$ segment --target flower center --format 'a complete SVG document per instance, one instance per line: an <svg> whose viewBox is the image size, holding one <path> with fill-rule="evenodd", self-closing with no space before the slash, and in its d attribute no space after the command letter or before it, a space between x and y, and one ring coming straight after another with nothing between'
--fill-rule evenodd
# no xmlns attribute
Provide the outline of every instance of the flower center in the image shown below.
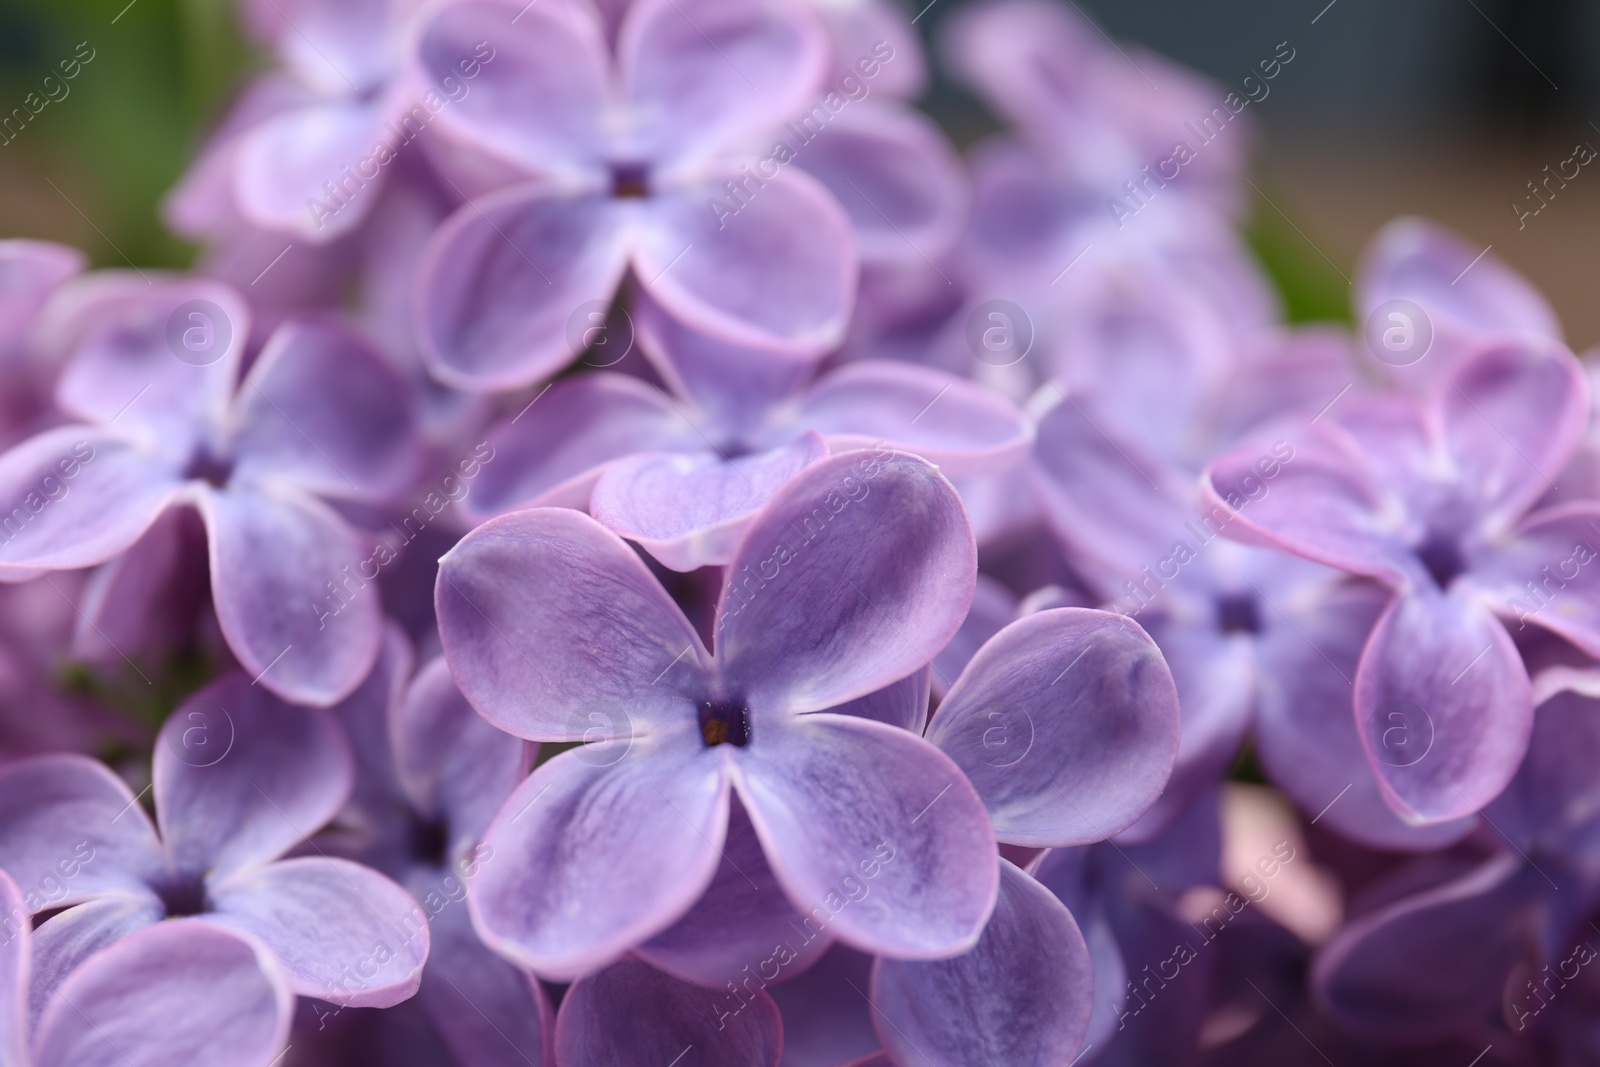
<svg viewBox="0 0 1600 1067"><path fill-rule="evenodd" d="M212 910L203 878L197 874L177 877L153 887L162 904L167 918L178 918L203 914Z"/></svg>
<svg viewBox="0 0 1600 1067"><path fill-rule="evenodd" d="M1431 531L1414 549L1417 558L1441 590L1448 589L1451 583L1466 570L1466 563L1458 539L1453 536Z"/></svg>
<svg viewBox="0 0 1600 1067"><path fill-rule="evenodd" d="M430 820L413 814L408 821L408 847L413 858L432 867L445 867L449 836L448 828L442 820Z"/></svg>
<svg viewBox="0 0 1600 1067"><path fill-rule="evenodd" d="M750 735L748 711L739 703L707 700L698 709L698 719L703 740L708 748L727 743L740 748L748 744Z"/></svg>
<svg viewBox="0 0 1600 1067"><path fill-rule="evenodd" d="M621 199L638 199L650 196L649 171L645 163L628 163L614 163L610 166L612 182L612 196Z"/></svg>
<svg viewBox="0 0 1600 1067"><path fill-rule="evenodd" d="M1242 633L1255 634L1260 632L1261 624L1257 600L1254 595L1241 593L1230 593L1218 597L1216 601L1216 614L1218 630L1226 634Z"/></svg>
<svg viewBox="0 0 1600 1067"><path fill-rule="evenodd" d="M185 479L203 481L217 488L225 486L230 479L234 465L231 458L208 446L200 445L194 452L184 472Z"/></svg>

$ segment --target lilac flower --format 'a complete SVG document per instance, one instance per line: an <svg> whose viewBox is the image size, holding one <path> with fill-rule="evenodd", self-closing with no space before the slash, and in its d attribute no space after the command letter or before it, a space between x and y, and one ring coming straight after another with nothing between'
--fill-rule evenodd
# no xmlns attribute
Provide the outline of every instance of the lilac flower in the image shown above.
<svg viewBox="0 0 1600 1067"><path fill-rule="evenodd" d="M317 855L282 858L337 813L350 792L353 774L348 746L329 711L285 705L238 673L207 686L177 709L158 735L152 771L156 820L153 825L126 784L99 763L74 755L38 756L0 769L0 863L23 887L29 912L59 910L35 930L32 1003L39 1008L49 990L106 945L165 920L195 921L249 934L270 949L293 993L351 1005L391 1005L415 993L430 939L426 917L406 891L376 872L350 861Z"/></svg>
<svg viewBox="0 0 1600 1067"><path fill-rule="evenodd" d="M484 865L505 860L477 842L497 808L527 775L530 754L526 743L491 727L460 696L442 659L433 660L410 678L411 654L404 637L391 628L374 674L337 710L354 743L357 772L354 796L323 845L385 873L409 889L428 917L431 946L416 1001L432 1030L460 1064L505 1065L550 1063L551 1008L535 978L488 952L473 930L466 901L469 883Z"/></svg>
<svg viewBox="0 0 1600 1067"><path fill-rule="evenodd" d="M887 48L894 61L883 65L875 83L875 90L902 99L913 100L924 92L927 80L927 65L920 38L903 8L892 0L811 0L811 6L826 29L832 44L832 68L828 82L837 85L846 75L863 76L870 67L862 66L863 59Z"/></svg>
<svg viewBox="0 0 1600 1067"><path fill-rule="evenodd" d="M927 462L892 452L849 452L818 462L790 481L753 520L728 567L714 627L713 655L631 549L588 517L566 509L536 509L497 518L469 533L441 564L436 602L445 656L463 693L490 722L529 739L597 741L544 763L510 798L483 839L505 862L484 867L469 899L480 931L497 950L547 976L572 976L589 971L674 924L711 883L727 830L730 790L737 790L785 895L800 912L826 903L838 938L895 957L938 958L970 948L995 902L997 873L989 821L975 792L949 757L902 729L829 711L915 672L955 630L971 596L976 551L955 493Z"/></svg>
<svg viewBox="0 0 1600 1067"><path fill-rule="evenodd" d="M679 399L633 379L610 373L583 374L553 385L549 394L492 429L487 439L505 460L486 474L464 510L480 519L524 506L561 505L584 508L609 529L639 544L664 565L681 571L727 563L753 516L789 478L832 452L880 443L924 456L951 476L998 471L1022 459L1032 431L1021 412L970 383L937 372L888 362L855 362L809 381L810 362L785 361L694 335L646 307L639 315L641 341Z"/></svg>
<svg viewBox="0 0 1600 1067"><path fill-rule="evenodd" d="M46 424L49 406L46 400L53 372L38 350L35 335L40 311L57 288L82 270L86 259L79 251L51 243L21 239L0 241L0 446L8 446Z"/></svg>
<svg viewBox="0 0 1600 1067"><path fill-rule="evenodd" d="M104 949L46 991L46 998L29 1011L29 993L34 939L21 893L8 875L0 874L0 1058L13 1067L88 1067L116 1063L139 1067L176 1063L226 1063L246 1067L266 1067L279 1059L289 1028L292 997L269 951L254 937L197 920L176 920L135 933Z"/></svg>
<svg viewBox="0 0 1600 1067"><path fill-rule="evenodd" d="M543 5L517 12L514 5L477 0L447 6L424 21L414 61L433 75L469 42L492 37L501 57L482 72L476 91L439 116L438 125L461 150L450 159L477 169L479 187L523 182L465 206L435 236L418 287L418 333L435 374L460 388L483 391L519 387L549 375L572 358L567 325L588 306L609 304L630 264L643 288L680 320L730 342L808 352L823 351L842 336L856 280L856 253L848 217L819 183L789 166L761 167L747 143L799 110L816 92L827 61L826 39L808 12L776 3L756 7L731 0L641 0L629 7L610 49L593 11L580 4ZM734 219L710 206L743 183L746 201Z"/></svg>
<svg viewBox="0 0 1600 1067"><path fill-rule="evenodd" d="M1258 456L1247 448L1220 457L1206 471L1206 504L1232 515L1227 536L1284 549L1379 582L1393 592L1364 649L1353 683L1356 726L1386 801L1408 821L1433 824L1471 814L1498 794L1518 768L1531 728L1533 701L1528 675L1502 617L1551 630L1592 654L1600 650L1593 587L1584 566L1595 557L1597 507L1578 503L1528 514L1573 453L1586 427L1589 403L1585 380L1574 358L1557 344L1494 344L1461 364L1420 400L1393 398L1349 406L1342 416L1309 426L1268 494L1245 493Z"/></svg>
<svg viewBox="0 0 1600 1067"><path fill-rule="evenodd" d="M383 359L349 330L330 323L295 324L279 331L236 388L248 314L233 291L208 281L164 281L153 287L119 275L100 275L62 294L50 311L72 356L58 384L58 404L85 423L45 431L0 456L0 512L9 524L0 551L0 575L9 580L103 563L128 550L171 506L192 505L206 523L213 600L221 630L242 667L285 698L326 706L348 694L370 670L381 637L378 597L349 569L363 560L362 539L324 500L380 501L411 477L413 420L409 390ZM335 589L352 597L335 619L324 603Z"/></svg>

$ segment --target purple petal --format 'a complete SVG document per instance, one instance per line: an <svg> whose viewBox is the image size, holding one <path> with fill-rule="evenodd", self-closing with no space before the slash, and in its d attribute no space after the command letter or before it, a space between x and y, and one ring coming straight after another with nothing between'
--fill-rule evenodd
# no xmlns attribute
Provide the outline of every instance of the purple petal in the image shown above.
<svg viewBox="0 0 1600 1067"><path fill-rule="evenodd" d="M1600 753L1600 720L1593 697L1566 690L1541 703L1536 711L1528 753L1512 782L1488 809L1493 826L1520 850L1557 850L1569 844L1563 838L1575 829L1581 833L1591 827L1600 811L1600 778L1592 772Z"/></svg>
<svg viewBox="0 0 1600 1067"><path fill-rule="evenodd" d="M684 169L770 128L801 108L815 91L826 68L829 50L820 26L803 6L777 5L755 7L735 0L634 0L622 23L616 47L624 97L642 118L633 145L644 159L660 161L665 169Z"/></svg>
<svg viewBox="0 0 1600 1067"><path fill-rule="evenodd" d="M957 630L971 601L976 565L973 535L956 492L934 467L913 456L881 450L844 453L815 464L790 481L753 522L729 567L717 611L717 653L727 680L755 707L805 712L833 707L881 688L926 664Z"/></svg>
<svg viewBox="0 0 1600 1067"><path fill-rule="evenodd" d="M214 909L205 919L260 938L282 965L290 987L298 995L314 997L344 1006L389 1007L415 994L430 944L427 915L410 894L384 876L361 865L342 859L314 856L279 861L208 885Z"/></svg>
<svg viewBox="0 0 1600 1067"><path fill-rule="evenodd" d="M464 64L477 70L469 92L438 114L441 128L453 138L530 173L562 178L570 182L597 181L603 172L604 114L611 101L609 59L602 29L593 13L580 4L542 4L508 16L503 3L465 2L443 7L421 23L413 60L432 84L442 84L445 76L461 79ZM492 42L489 62L479 63L484 42Z"/></svg>
<svg viewBox="0 0 1600 1067"><path fill-rule="evenodd" d="M806 392L794 416L794 425L823 433L833 451L870 447L882 443L923 456L952 477L998 470L1024 456L1032 440L1032 428L1019 410L990 391L936 370L895 362L863 361L850 363L826 375Z"/></svg>
<svg viewBox="0 0 1600 1067"><path fill-rule="evenodd" d="M0 334L8 345L24 339L47 299L60 285L84 269L87 257L75 249L50 242L24 239L0 240Z"/></svg>
<svg viewBox="0 0 1600 1067"><path fill-rule="evenodd" d="M0 456L0 580L15 581L35 576L42 570L76 569L100 564L133 546L182 491L178 473L157 458L120 438L85 425L54 428L22 442Z"/></svg>
<svg viewBox="0 0 1600 1067"><path fill-rule="evenodd" d="M1017 597L1002 583L980 572L977 578L972 606L959 631L932 662L932 689L941 699L983 644L1020 615Z"/></svg>
<svg viewBox="0 0 1600 1067"><path fill-rule="evenodd" d="M638 454L612 463L596 482L590 504L591 514L614 533L637 543L666 568L684 572L729 563L752 516L792 477L829 454L821 436L809 433L786 445L730 460L718 452Z"/></svg>
<svg viewBox="0 0 1600 1067"><path fill-rule="evenodd" d="M0 870L0 1053L7 1063L20 1066L28 1062L29 1038L28 994L30 977L32 927L29 908L25 905L22 893L9 875Z"/></svg>
<svg viewBox="0 0 1600 1067"><path fill-rule="evenodd" d="M777 1006L765 992L755 991L748 1002L729 994L694 986L652 968L642 961L629 959L575 982L565 996L556 1020L555 1049L562 1067L609 1067L620 1064L670 1064L675 1056L681 1063L698 1067L777 1067L782 1046L782 1023Z"/></svg>
<svg viewBox="0 0 1600 1067"><path fill-rule="evenodd" d="M431 925L433 941L417 1000L457 1062L484 1067L550 1067L554 1063L552 1050L554 1013L537 979L492 954L476 936L465 906L453 904L434 917Z"/></svg>
<svg viewBox="0 0 1600 1067"><path fill-rule="evenodd" d="M18 882L29 910L33 913L66 906L109 893L137 893L163 866L160 842L131 790L104 766L82 756L59 754L34 757L14 763L0 771L0 810L5 812L4 826L0 830L0 866Z"/></svg>
<svg viewBox="0 0 1600 1067"><path fill-rule="evenodd" d="M1355 678L1355 714L1362 741L1385 798L1404 818L1421 823L1440 822L1471 814L1493 799L1510 781L1527 748L1533 717L1532 685L1506 629L1483 608L1460 594L1423 593L1397 597L1374 627Z"/></svg>
<svg viewBox="0 0 1600 1067"><path fill-rule="evenodd" d="M785 1031L784 1064L793 1067L830 1067L844 1060L852 1060L879 1046L873 1027L868 990L873 958L836 942L816 964L797 977L772 987L770 992L782 1012Z"/></svg>
<svg viewBox="0 0 1600 1067"><path fill-rule="evenodd" d="M927 666L901 680L874 692L827 710L837 714L845 714L873 720L903 729L920 736L926 727L929 710L932 671Z"/></svg>
<svg viewBox="0 0 1600 1067"><path fill-rule="evenodd" d="M92 957L124 938L163 921L165 908L153 893L142 891L135 893L119 892L74 906L47 919L34 931L32 968L29 991L30 1017L37 1020L62 982Z"/></svg>
<svg viewBox="0 0 1600 1067"><path fill-rule="evenodd" d="M414 443L417 427L411 388L385 357L350 328L331 322L289 324L274 332L240 389L236 444L238 477L256 480L285 480L310 492L338 498L381 499L404 488L418 460Z"/></svg>
<svg viewBox="0 0 1600 1067"><path fill-rule="evenodd" d="M927 65L920 38L905 9L893 0L867 0L846 5L822 5L815 9L826 25L833 43L834 73L828 83L848 87L843 81L845 74L863 81L875 91L903 99L915 99L923 93L927 80Z"/></svg>
<svg viewBox="0 0 1600 1067"><path fill-rule="evenodd" d="M485 718L510 734L541 741L620 739L683 722L685 700L698 701L708 657L689 622L632 549L589 517L567 509L543 508L505 515L471 531L441 561L435 599L444 654L460 689Z"/></svg>
<svg viewBox="0 0 1600 1067"><path fill-rule="evenodd" d="M785 980L800 973L827 949L832 939L806 926L768 864L759 839L741 803L731 805L729 825L716 874L702 897L673 925L636 948L636 954L654 966L680 978L715 989L728 984L739 984L753 977L762 984Z"/></svg>
<svg viewBox="0 0 1600 1067"><path fill-rule="evenodd" d="M809 354L833 347L842 339L853 301L858 269L853 230L844 211L817 180L792 168L778 171L742 201L725 192L724 181L757 181L726 169L709 174L701 183L653 196L641 221L632 265L652 298L691 328L731 343ZM713 201L722 210L707 210Z"/></svg>
<svg viewBox="0 0 1600 1067"><path fill-rule="evenodd" d="M117 666L125 655L135 659L147 656L158 662L188 642L198 613L210 599L204 568L205 534L197 513L191 508L175 507L166 509L132 547L93 571L84 585L69 655L95 664Z"/></svg>
<svg viewBox="0 0 1600 1067"><path fill-rule="evenodd" d="M805 913L808 930L821 929L863 950L902 958L929 959L957 954L974 944L994 904L996 872L993 832L978 796L954 763L934 746L894 726L844 715L817 714L759 722L750 745L740 753L738 787L771 865L793 903Z"/></svg>
<svg viewBox="0 0 1600 1067"><path fill-rule="evenodd" d="M1484 604L1505 618L1512 633L1521 635L1530 623L1555 633L1593 655L1600 655L1600 601L1596 595L1593 563L1600 545L1600 509L1589 503L1574 503L1534 513L1509 536L1484 548L1460 581L1481 593Z"/></svg>
<svg viewBox="0 0 1600 1067"><path fill-rule="evenodd" d="M556 981L590 972L670 926L698 899L713 879L728 820L728 775L721 758L707 750L688 756L688 745L700 749L700 739L681 730L678 735L635 740L621 756L591 746L568 752L545 764L512 795L485 835L483 847L492 850L473 884L469 899L479 931L494 951Z"/></svg>
<svg viewBox="0 0 1600 1067"><path fill-rule="evenodd" d="M292 108L263 122L240 139L233 162L233 194L241 212L250 225L314 244L327 243L347 234L364 221L379 197L379 189L366 187L382 181L381 159L392 159L397 138L383 123L388 116L381 100L366 103L338 100ZM340 190L337 196L328 191L328 186ZM369 165L372 174L361 173Z"/></svg>
<svg viewBox="0 0 1600 1067"><path fill-rule="evenodd" d="M328 506L287 486L258 487L237 484L200 496L200 510L207 527L213 596L219 625L241 667L261 685L289 701L327 707L349 695L370 671L381 644L382 618L378 592L362 572L372 560L355 532Z"/></svg>
<svg viewBox="0 0 1600 1067"><path fill-rule="evenodd" d="M1031 615L1009 625L982 647L939 705L927 738L951 756L984 799L1000 841L1037 847L1058 847L1104 840L1131 825L1162 793L1179 747L1179 705L1172 677L1154 642L1133 621L1113 613L1064 607Z"/></svg>
<svg viewBox="0 0 1600 1067"><path fill-rule="evenodd" d="M790 133L800 143L794 147L798 164L827 186L851 218L864 263L923 262L943 256L955 241L965 220L969 192L961 161L935 123L917 111L896 104L868 103L841 111L816 133L812 129L818 109L803 114L800 122L785 126L781 143L787 146Z"/></svg>
<svg viewBox="0 0 1600 1067"><path fill-rule="evenodd" d="M325 711L286 704L236 671L206 686L179 706L167 720L157 738L152 771L158 826L177 871L222 879L275 859L333 819L350 794L354 770L348 744L333 717Z"/></svg>
<svg viewBox="0 0 1600 1067"><path fill-rule="evenodd" d="M1069 1062L1083 1044L1092 1005L1093 970L1084 938L1070 912L1046 888L1008 862L1002 861L1000 889L994 912L976 946L969 953L949 960L917 961L878 960L872 975L872 995L877 1029L886 1049L896 1061L928 1067L963 1067L978 1063L1026 1067L1051 1067Z"/></svg>
<svg viewBox="0 0 1600 1067"><path fill-rule="evenodd" d="M224 1063L247 1067L270 1067L286 1045L294 1000L266 950L257 943L198 920L159 924L120 941L68 977L39 1020L33 1062L40 1067L144 1067L178 1063Z"/></svg>
<svg viewBox="0 0 1600 1067"><path fill-rule="evenodd" d="M607 196L554 194L541 186L520 186L476 200L459 209L434 233L418 269L416 307L418 340L430 370L445 383L461 389L483 392L518 388L550 375L581 354L573 341L572 319L588 306L608 307L626 266L626 231L630 213Z"/></svg>
<svg viewBox="0 0 1600 1067"><path fill-rule="evenodd" d="M598 371L558 381L510 419L494 427L487 436L488 458L460 506L468 517L479 521L510 510L538 506L564 506L587 510L593 486L608 463L636 452L701 451L707 444L664 393L630 376Z"/></svg>
<svg viewBox="0 0 1600 1067"><path fill-rule="evenodd" d="M326 93L338 93L374 84L387 74L391 59L395 5L383 0L350 0L331 6L312 0L246 0L241 6L246 25L261 42L268 44L301 81Z"/></svg>

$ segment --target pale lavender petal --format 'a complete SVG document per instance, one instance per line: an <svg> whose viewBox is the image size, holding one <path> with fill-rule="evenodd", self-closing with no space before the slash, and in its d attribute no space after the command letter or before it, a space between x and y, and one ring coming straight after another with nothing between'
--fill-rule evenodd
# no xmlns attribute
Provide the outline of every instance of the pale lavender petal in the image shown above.
<svg viewBox="0 0 1600 1067"><path fill-rule="evenodd" d="M7 813L0 831L0 866L18 882L29 911L36 912L62 907L109 893L137 893L163 866L160 842L130 788L101 764L77 755L56 754L23 759L0 770L0 809Z"/></svg>
<svg viewBox="0 0 1600 1067"><path fill-rule="evenodd" d="M726 193L723 182L742 180L742 174L727 170L714 171L697 184L663 192L647 201L633 254L633 267L651 296L690 327L729 342L801 353L821 352L842 340L854 297L858 267L853 230L844 211L817 180L790 168L777 171L743 202ZM567 302L564 314L580 300ZM707 210L714 201L722 210Z"/></svg>
<svg viewBox="0 0 1600 1067"><path fill-rule="evenodd" d="M628 146L644 160L660 161L666 169L686 169L773 126L801 108L817 88L828 61L827 41L820 25L803 5L778 3L754 6L734 0L634 0L619 31L616 47L623 94L642 119Z"/></svg>
<svg viewBox="0 0 1600 1067"><path fill-rule="evenodd" d="M1005 1064L1009 1067L1052 1067L1069 1062L1083 1043L1092 1008L1093 969L1084 938L1070 912L1050 891L1010 863L1002 860L1000 888L995 910L976 946L964 955L949 960L917 961L878 960L871 981L878 1033L894 1061L917 1067L963 1067L973 1064Z"/></svg>
<svg viewBox="0 0 1600 1067"><path fill-rule="evenodd" d="M813 465L789 482L752 523L729 569L717 611L717 651L726 677L754 708L805 712L826 709L875 691L926 664L956 631L970 604L976 569L975 544L959 498L937 470L923 460L885 450L846 452Z"/></svg>
<svg viewBox="0 0 1600 1067"><path fill-rule="evenodd" d="M793 425L824 434L833 452L884 444L923 456L952 477L998 470L1024 457L1033 438L1032 427L1022 412L993 392L939 371L898 362L862 361L847 364L820 379L804 395L793 417Z"/></svg>
<svg viewBox="0 0 1600 1067"><path fill-rule="evenodd" d="M430 370L446 384L471 391L500 391L520 387L551 375L580 354L569 335L570 320L587 306L608 307L626 266L626 234L631 213L610 198L596 195L560 195L540 186L520 186L476 200L460 208L433 235L417 272L416 325L419 343Z"/></svg>
<svg viewBox="0 0 1600 1067"><path fill-rule="evenodd" d="M958 632L935 658L932 664L932 687L934 694L942 698L983 644L1022 614L1017 598L1005 585L981 571L977 577L972 605Z"/></svg>
<svg viewBox="0 0 1600 1067"><path fill-rule="evenodd" d="M17 581L36 576L40 571L76 569L100 564L133 546L182 491L180 473L160 459L120 437L86 426L66 426L43 432L0 455L0 581Z"/></svg>
<svg viewBox="0 0 1600 1067"><path fill-rule="evenodd" d="M387 73L393 40L396 9L402 7L389 0L346 0L333 6L312 0L247 0L239 6L247 28L259 39L270 46L299 79L325 93L339 93L373 85Z"/></svg>
<svg viewBox="0 0 1600 1067"><path fill-rule="evenodd" d="M33 1062L40 1067L153 1067L177 1063L225 1063L239 1067L269 1067L285 1046L293 1013L293 997L267 951L257 942L197 920L159 924L122 940L69 976L38 1021Z"/></svg>
<svg viewBox="0 0 1600 1067"><path fill-rule="evenodd" d="M829 709L833 713L851 715L881 722L921 735L925 729L929 712L932 670L927 666L901 680L867 695Z"/></svg>
<svg viewBox="0 0 1600 1067"><path fill-rule="evenodd" d="M346 739L330 712L287 704L236 671L208 685L179 705L167 720L156 740L152 772L158 827L177 871L221 880L274 859L333 819L350 794L354 766Z"/></svg>
<svg viewBox="0 0 1600 1067"><path fill-rule="evenodd" d="M1470 569L1459 581L1480 593L1486 606L1500 615L1513 635L1524 636L1529 623L1552 631L1593 655L1600 655L1600 603L1595 582L1597 568L1591 567L1600 551L1600 509L1592 504L1575 502L1532 514L1507 537L1483 547L1472 559Z"/></svg>
<svg viewBox="0 0 1600 1067"><path fill-rule="evenodd" d="M20 891L9 875L0 870L0 1057L0 1061L20 1067L28 1062L29 1030L27 1008L31 958L31 918Z"/></svg>
<svg viewBox="0 0 1600 1067"><path fill-rule="evenodd" d="M1106 839L1131 825L1161 794L1179 749L1179 695L1157 646L1137 624L1121 615L1088 609L1064 608L1034 614L1009 625L982 647L939 705L927 738L951 756L983 798L1001 842L1039 847L1061 847Z"/></svg>
<svg viewBox="0 0 1600 1067"><path fill-rule="evenodd" d="M748 1002L723 992L699 987L672 977L638 960L628 959L575 982L564 998L556 1020L555 1045L557 1058L564 1067L611 1067L618 1064L672 1064L674 1056L685 1067L777 1067L783 1042L782 1023L777 1006L767 994L756 990Z"/></svg>
<svg viewBox="0 0 1600 1067"><path fill-rule="evenodd" d="M289 701L326 707L348 696L368 673L377 657L383 629L379 593L364 572L372 556L354 530L325 504L288 486L235 486L201 495L200 509L207 526L213 598L220 627L242 668L261 685Z"/></svg>
<svg viewBox="0 0 1600 1067"><path fill-rule="evenodd" d="M33 955L29 994L30 1018L37 1020L62 982L86 961L121 939L162 921L166 912L162 903L152 892L113 893L72 907L49 918L36 929L33 936Z"/></svg>
<svg viewBox="0 0 1600 1067"><path fill-rule="evenodd" d="M894 726L849 716L819 714L761 721L739 759L737 785L777 877L810 925L864 950L903 958L924 959L948 957L974 945L994 905L997 879L993 832L979 797L954 763L934 746Z"/></svg>
<svg viewBox="0 0 1600 1067"><path fill-rule="evenodd" d="M379 159L392 157L397 137L383 125L388 116L382 101L333 100L290 109L263 122L240 139L233 162L233 194L240 211L249 225L313 244L328 243L348 233L364 221L379 198L379 188L371 188L384 178Z"/></svg>
<svg viewBox="0 0 1600 1067"><path fill-rule="evenodd" d="M829 80L830 84L848 88L842 77L849 75L867 84L871 90L905 99L914 99L923 93L927 80L927 65L921 40L907 10L894 0L863 0L846 4L822 4L815 7L828 29L833 42L834 74Z"/></svg>
<svg viewBox="0 0 1600 1067"><path fill-rule="evenodd" d="M283 967L288 984L295 993L346 1006L389 1007L415 994L431 942L426 912L403 888L371 869L343 859L311 856L277 862L208 885L213 907L205 920L253 935L266 944Z"/></svg>
<svg viewBox="0 0 1600 1067"><path fill-rule="evenodd" d="M1505 628L1481 606L1460 593L1424 593L1397 597L1375 625L1355 679L1355 716L1363 744L1386 800L1406 819L1424 823L1442 822L1471 814L1493 799L1512 778L1527 748L1533 720L1533 698L1529 677Z"/></svg>
<svg viewBox="0 0 1600 1067"><path fill-rule="evenodd" d="M50 242L24 239L0 240L0 335L8 345L24 338L50 294L63 283L84 269L86 257L78 250Z"/></svg>
<svg viewBox="0 0 1600 1067"><path fill-rule="evenodd" d="M921 113L898 104L868 103L839 111L819 132L793 122L783 129L782 145L794 139L797 163L820 180L841 203L854 225L862 261L870 263L921 262L940 259L955 241L965 221L969 190L960 159L935 123ZM801 122L817 112L803 113Z"/></svg>
<svg viewBox="0 0 1600 1067"><path fill-rule="evenodd" d="M487 434L489 458L460 506L468 517L479 521L510 510L538 506L566 506L587 510L593 486L608 463L636 452L701 451L707 444L666 395L646 383L622 374L596 372L562 379Z"/></svg>
<svg viewBox="0 0 1600 1067"><path fill-rule="evenodd" d="M699 898L713 879L728 821L729 791L724 746L705 750L691 725L676 735L637 739L620 755L588 747L563 754L543 766L511 796L483 839L495 858L483 864L468 896L479 932L496 952L553 980L571 979L599 967L670 926Z"/></svg>
<svg viewBox="0 0 1600 1067"><path fill-rule="evenodd" d="M539 741L618 739L684 722L688 705L700 699L708 657L688 620L631 548L588 516L567 509L543 508L510 514L488 522L468 534L441 561L435 598L444 655L461 690L485 719L511 734Z"/></svg>
<svg viewBox="0 0 1600 1067"><path fill-rule="evenodd" d="M411 386L386 357L352 329L334 321L290 324L275 331L241 386L236 414L236 476L261 482L281 480L326 497L372 500L391 496L406 487L420 459L416 445L417 417Z"/></svg>
<svg viewBox="0 0 1600 1067"><path fill-rule="evenodd" d="M696 453L642 453L613 462L596 482L590 504L591 514L607 528L644 548L656 560L672 570L685 571L729 563L753 515L792 477L829 454L821 435L809 433L786 445L730 459L713 450Z"/></svg>
<svg viewBox="0 0 1600 1067"><path fill-rule="evenodd" d="M554 1014L543 990L534 976L493 955L477 937L464 904L453 903L432 919L432 945L417 1000L457 1062L490 1067L552 1067Z"/></svg>

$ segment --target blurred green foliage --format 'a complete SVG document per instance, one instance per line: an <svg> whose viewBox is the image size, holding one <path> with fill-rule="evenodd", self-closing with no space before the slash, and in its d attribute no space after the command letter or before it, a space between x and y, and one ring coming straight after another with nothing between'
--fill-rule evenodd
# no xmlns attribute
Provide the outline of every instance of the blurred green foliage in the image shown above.
<svg viewBox="0 0 1600 1067"><path fill-rule="evenodd" d="M79 243L99 266L184 266L194 251L165 231L158 216L160 201L181 174L207 128L252 67L253 60L238 36L231 0L96 0L0 0L0 115L22 106L29 93L43 95L42 82L85 41L95 56L68 85L68 95L47 104L15 139L0 147L0 235L50 237Z"/></svg>

